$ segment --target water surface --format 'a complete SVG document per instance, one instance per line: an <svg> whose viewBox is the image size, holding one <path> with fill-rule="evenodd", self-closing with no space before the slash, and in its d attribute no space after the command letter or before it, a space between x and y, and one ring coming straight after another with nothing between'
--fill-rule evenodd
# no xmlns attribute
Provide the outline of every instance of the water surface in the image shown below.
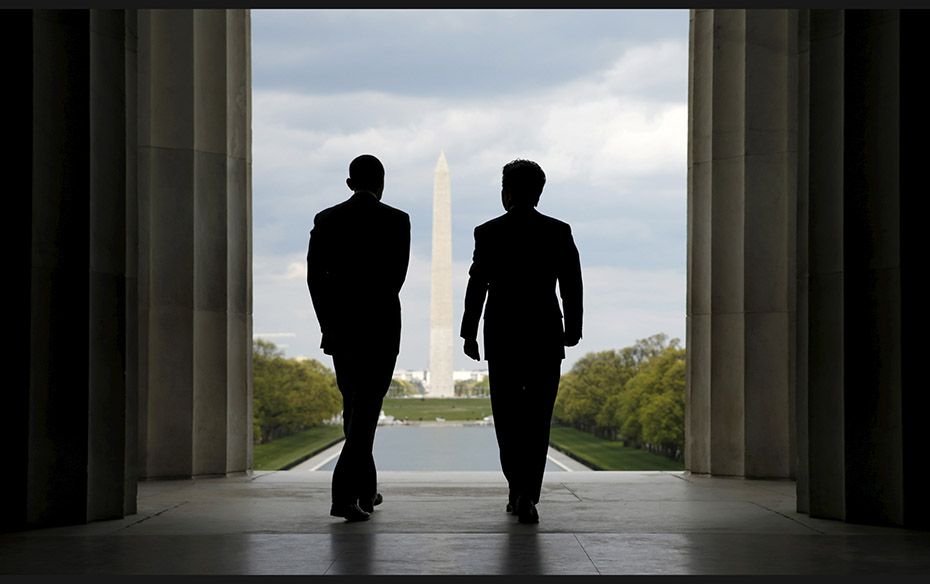
<svg viewBox="0 0 930 584"><path fill-rule="evenodd" d="M500 471L499 453L493 426L438 425L378 426L373 453L378 470L490 471ZM548 460L545 472L562 472L562 468ZM335 458L317 470L333 470L337 462Z"/></svg>

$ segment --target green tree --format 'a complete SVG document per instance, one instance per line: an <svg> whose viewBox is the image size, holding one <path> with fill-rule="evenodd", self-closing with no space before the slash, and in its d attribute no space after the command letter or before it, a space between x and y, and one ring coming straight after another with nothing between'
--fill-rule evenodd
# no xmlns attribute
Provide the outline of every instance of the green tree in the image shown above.
<svg viewBox="0 0 930 584"><path fill-rule="evenodd" d="M640 412L643 441L650 446L649 450L656 450L672 458L681 458L684 446L684 401L681 395L673 392L669 392L652 396Z"/></svg>
<svg viewBox="0 0 930 584"><path fill-rule="evenodd" d="M455 381L454 392L457 397L486 397L490 396L489 379L486 375L481 381L469 380Z"/></svg>
<svg viewBox="0 0 930 584"><path fill-rule="evenodd" d="M604 434L607 429L602 423L606 421L601 413L604 409L611 395L620 391L630 376L630 371L619 352L608 350L585 355L575 363L570 371L562 377L553 416L559 421L596 434Z"/></svg>
<svg viewBox="0 0 930 584"><path fill-rule="evenodd" d="M618 402L618 417L623 420L620 430L623 439L632 445L660 451L676 457L676 452L682 451L684 444L684 396L686 368L686 353L684 349L669 347L645 363L637 373L628 383Z"/></svg>
<svg viewBox="0 0 930 584"><path fill-rule="evenodd" d="M336 386L334 373L320 362L313 360L298 361L284 358L282 351L269 341L258 339L253 343L253 435L256 443L262 443L291 434L321 423L341 410L341 397Z"/></svg>
<svg viewBox="0 0 930 584"><path fill-rule="evenodd" d="M667 333L659 333L643 339L637 340L632 346L624 348L620 350L622 360L627 367L635 372L646 363L663 353L668 349L675 349L679 347L680 343L680 339L674 338L669 341Z"/></svg>
<svg viewBox="0 0 930 584"><path fill-rule="evenodd" d="M262 359L264 360L276 358L283 358L284 354L274 343L264 339L258 338L253 341L253 359Z"/></svg>
<svg viewBox="0 0 930 584"><path fill-rule="evenodd" d="M652 395L664 391L652 386L649 373L636 384L630 384L654 362L671 351L685 352L679 348L680 339L669 339L667 334L660 333L637 341L632 345L618 350L589 353L577 361L569 372L562 376L553 416L556 421L603 437L615 439L620 436L634 445L645 445L642 428L643 422L642 410L650 400Z"/></svg>
<svg viewBox="0 0 930 584"><path fill-rule="evenodd" d="M410 382L402 379L392 379L386 397L391 398L396 398L408 396L419 395L419 390L417 386Z"/></svg>

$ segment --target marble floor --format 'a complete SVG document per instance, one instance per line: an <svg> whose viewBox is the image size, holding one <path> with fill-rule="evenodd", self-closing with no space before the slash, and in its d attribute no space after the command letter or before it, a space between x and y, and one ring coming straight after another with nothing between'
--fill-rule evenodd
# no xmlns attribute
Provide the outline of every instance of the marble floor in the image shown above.
<svg viewBox="0 0 930 584"><path fill-rule="evenodd" d="M790 481L764 481L693 476L683 472L561 472L548 474L539 506L539 525L522 525L504 511L508 491L499 472L384 471L378 476L384 500L367 522L351 523L328 516L331 472L291 470L224 478L140 483L137 514L118 520L64 527L0 534L0 574L719 574L930 574L930 532L859 525L812 518L795 512L795 484Z"/></svg>

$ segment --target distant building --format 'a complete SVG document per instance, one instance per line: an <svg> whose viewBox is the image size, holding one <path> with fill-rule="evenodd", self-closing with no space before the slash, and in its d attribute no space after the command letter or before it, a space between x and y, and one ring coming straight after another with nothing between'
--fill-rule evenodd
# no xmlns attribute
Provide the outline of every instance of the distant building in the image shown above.
<svg viewBox="0 0 930 584"><path fill-rule="evenodd" d="M430 372L426 370L414 370L398 369L393 372L392 378L412 383L421 388L429 388ZM464 381L480 382L486 379L488 375L488 370L459 370L452 372L453 383ZM438 396L426 390L424 397L455 397L443 395Z"/></svg>
<svg viewBox="0 0 930 584"><path fill-rule="evenodd" d="M392 377L394 379L417 383L425 384L427 380L427 372L423 370L410 370L400 369L394 371Z"/></svg>
<svg viewBox="0 0 930 584"><path fill-rule="evenodd" d="M479 382L484 380L488 375L488 370L480 370L470 371L461 370L453 372L453 381L472 381Z"/></svg>

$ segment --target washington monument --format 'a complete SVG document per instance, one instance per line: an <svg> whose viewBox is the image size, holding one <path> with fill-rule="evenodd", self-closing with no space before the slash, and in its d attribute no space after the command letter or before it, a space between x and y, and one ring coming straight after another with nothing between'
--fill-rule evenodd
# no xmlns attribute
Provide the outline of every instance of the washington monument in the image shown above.
<svg viewBox="0 0 930 584"><path fill-rule="evenodd" d="M448 164L442 150L435 167L433 202L431 283L431 296L430 315L431 319L429 371L427 395L433 397L454 397L453 366L453 321L451 198L451 185Z"/></svg>

